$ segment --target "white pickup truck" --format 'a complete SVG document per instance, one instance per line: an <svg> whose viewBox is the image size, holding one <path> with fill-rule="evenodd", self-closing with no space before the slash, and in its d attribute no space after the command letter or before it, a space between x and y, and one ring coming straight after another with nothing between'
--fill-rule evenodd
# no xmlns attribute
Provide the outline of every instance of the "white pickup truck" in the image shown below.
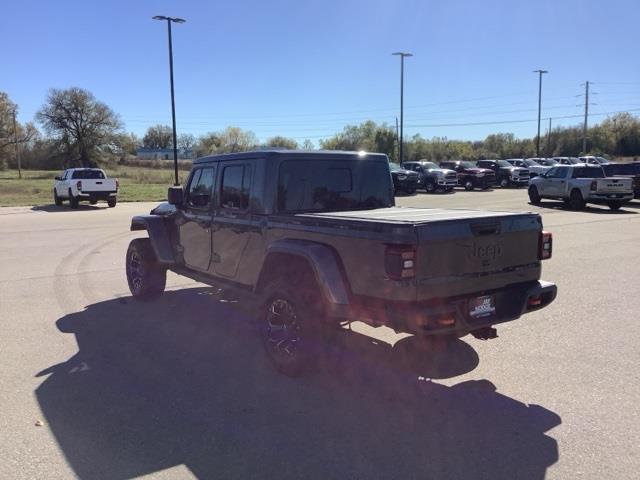
<svg viewBox="0 0 640 480"><path fill-rule="evenodd" d="M541 199L546 198L562 200L572 209L577 210L583 209L587 203L608 205L612 210L616 210L633 199L632 178L606 177L602 167L583 164L574 164L572 165L561 165L551 168L548 172L530 180L528 192L532 204L539 204Z"/></svg>
<svg viewBox="0 0 640 480"><path fill-rule="evenodd" d="M80 201L89 201L92 205L96 204L99 200L107 201L108 207L112 208L116 206L119 187L119 183L117 179L108 178L102 169L90 168L72 168L64 171L62 175L55 177L55 182L53 191L54 203L59 206L63 204L63 200L68 200L71 208L77 208Z"/></svg>

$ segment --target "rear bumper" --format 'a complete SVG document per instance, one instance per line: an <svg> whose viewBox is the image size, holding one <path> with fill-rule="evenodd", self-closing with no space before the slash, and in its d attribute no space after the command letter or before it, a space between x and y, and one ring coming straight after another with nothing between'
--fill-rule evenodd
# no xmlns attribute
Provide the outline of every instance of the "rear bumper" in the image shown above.
<svg viewBox="0 0 640 480"><path fill-rule="evenodd" d="M82 192L76 197L80 200L87 200L91 201L98 200L108 200L117 196L117 191L105 191L103 192Z"/></svg>
<svg viewBox="0 0 640 480"><path fill-rule="evenodd" d="M369 300L346 306L340 306L332 309L330 316L347 320L359 320L372 325L385 325L399 331L422 335L438 335L453 334L460 336L481 328L515 320L524 314L544 308L555 300L557 293L557 286L551 282L536 281L516 284L492 291L485 291L463 296L440 299L426 303L398 302L377 302ZM488 295L495 296L495 314L481 318L472 318L469 313L471 301L478 297Z"/></svg>
<svg viewBox="0 0 640 480"><path fill-rule="evenodd" d="M631 201L634 197L634 193L627 193L623 194L592 194L587 197L586 202L596 204L606 204L613 201L617 202L626 203Z"/></svg>

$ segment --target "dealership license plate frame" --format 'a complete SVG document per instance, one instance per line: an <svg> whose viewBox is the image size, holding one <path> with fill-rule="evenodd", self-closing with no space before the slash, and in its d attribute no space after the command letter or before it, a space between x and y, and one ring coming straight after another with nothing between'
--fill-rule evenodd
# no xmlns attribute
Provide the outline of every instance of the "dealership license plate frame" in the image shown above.
<svg viewBox="0 0 640 480"><path fill-rule="evenodd" d="M483 295L481 296L475 297L469 300L468 309L470 319L479 319L494 316L496 312L496 300L495 295Z"/></svg>

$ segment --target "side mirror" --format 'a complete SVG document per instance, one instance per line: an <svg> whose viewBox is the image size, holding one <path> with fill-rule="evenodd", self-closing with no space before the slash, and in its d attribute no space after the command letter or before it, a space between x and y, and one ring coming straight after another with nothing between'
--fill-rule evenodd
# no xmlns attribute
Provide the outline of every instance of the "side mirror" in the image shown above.
<svg viewBox="0 0 640 480"><path fill-rule="evenodd" d="M61 181L62 179L62 177L60 176L55 176L54 180L55 179L57 181Z"/></svg>
<svg viewBox="0 0 640 480"><path fill-rule="evenodd" d="M184 192L182 186L171 186L168 190L168 202L172 205L179 207L183 205L184 199Z"/></svg>

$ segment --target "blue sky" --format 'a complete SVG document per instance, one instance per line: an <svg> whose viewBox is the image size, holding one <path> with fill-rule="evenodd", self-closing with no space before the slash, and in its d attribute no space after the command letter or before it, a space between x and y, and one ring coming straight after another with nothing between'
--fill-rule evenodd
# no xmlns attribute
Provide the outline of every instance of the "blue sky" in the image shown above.
<svg viewBox="0 0 640 480"><path fill-rule="evenodd" d="M142 134L149 125L170 122L166 24L151 20L152 15L181 16L188 22L174 27L174 53L178 130L196 135L234 125L253 130L261 140L277 134L315 141L340 131L344 125L369 119L393 124L399 113L399 60L390 53L400 50L414 53L405 63L405 134L479 140L494 132L512 132L521 137L535 136L537 111L537 67L551 71L543 80L543 118L555 116L554 126L580 123L580 118L559 118L580 114L584 80L594 81L591 124L606 118L597 113L633 110L640 114L640 68L637 31L640 3L636 0L539 0L535 1L407 0L243 0L227 1L110 0L106 2L70 0L45 1L23 0L3 4L3 55L0 85L20 107L19 121L31 120L51 87L83 86L121 115L127 130Z"/></svg>

